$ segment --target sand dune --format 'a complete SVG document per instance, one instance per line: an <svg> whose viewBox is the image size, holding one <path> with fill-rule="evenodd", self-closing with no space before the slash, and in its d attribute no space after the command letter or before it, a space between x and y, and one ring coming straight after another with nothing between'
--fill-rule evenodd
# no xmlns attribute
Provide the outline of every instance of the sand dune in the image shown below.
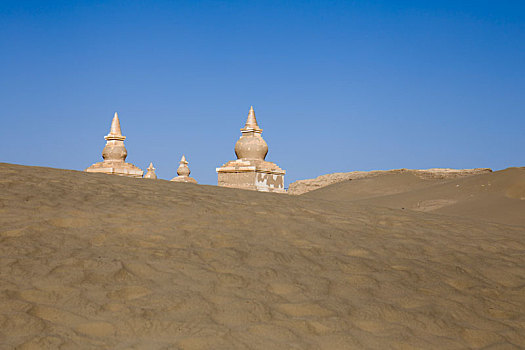
<svg viewBox="0 0 525 350"><path fill-rule="evenodd" d="M517 349L525 347L525 227L432 213L380 207L339 198L322 197L322 190L298 197L155 180L135 179L54 169L0 164L0 349L444 349ZM506 199L520 202L522 188L519 182L507 187L504 183L524 170L510 170L491 182L500 197L505 186ZM435 183L426 188L418 182L413 191L426 190L449 183ZM360 200L372 200L361 189ZM476 185L466 181L463 188Z"/></svg>
<svg viewBox="0 0 525 350"><path fill-rule="evenodd" d="M525 226L525 168L510 168L505 170L452 179L422 178L408 172L387 174L342 182L332 185L304 194L305 197L336 201L349 201L363 205L381 206L399 209L407 209L468 217L488 221Z"/></svg>
<svg viewBox="0 0 525 350"><path fill-rule="evenodd" d="M439 168L433 168L431 169L399 169L385 170L363 171L355 171L343 173L334 173L322 175L312 179L299 180L294 182L289 185L288 193L294 195L299 195L325 187L336 183L359 179L360 180L381 177L388 175L411 174L418 178L427 180L452 179L492 172L490 168L461 169ZM394 189L389 188L390 192Z"/></svg>

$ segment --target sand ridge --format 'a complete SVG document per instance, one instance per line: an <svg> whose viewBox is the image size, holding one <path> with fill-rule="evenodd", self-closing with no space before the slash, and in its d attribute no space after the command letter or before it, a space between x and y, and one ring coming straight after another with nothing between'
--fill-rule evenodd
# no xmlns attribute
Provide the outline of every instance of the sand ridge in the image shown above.
<svg viewBox="0 0 525 350"><path fill-rule="evenodd" d="M355 180L372 179L376 177L382 177L386 175L409 174L420 179L429 180L441 180L458 178L492 172L490 168L459 169L443 168L418 169L403 169L363 171L355 171L343 173L334 173L322 175L312 179L297 180L289 185L288 193L294 195L298 195L323 188L341 182L345 182ZM390 191L396 191L391 188Z"/></svg>
<svg viewBox="0 0 525 350"><path fill-rule="evenodd" d="M299 196L288 196L214 187L127 178L54 169L0 164L0 325L1 348L34 349L351 349L462 349L466 348L515 349L525 347L525 227L481 222L472 219Z"/></svg>
<svg viewBox="0 0 525 350"><path fill-rule="evenodd" d="M429 212L473 218L478 220L489 221L525 226L525 168L510 168L494 172L484 172L468 176L439 178L425 178L411 172L398 172L381 174L353 180L340 182L302 195L306 197L334 201L352 202L358 204Z"/></svg>

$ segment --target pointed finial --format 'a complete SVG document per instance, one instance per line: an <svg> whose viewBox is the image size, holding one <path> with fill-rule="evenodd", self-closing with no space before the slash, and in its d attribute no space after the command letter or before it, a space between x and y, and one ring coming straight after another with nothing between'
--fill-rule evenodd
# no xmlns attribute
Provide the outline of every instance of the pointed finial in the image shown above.
<svg viewBox="0 0 525 350"><path fill-rule="evenodd" d="M261 128L259 128L256 118L253 106L251 106L246 122L245 127L240 130L244 133L254 132L259 133L263 132Z"/></svg>
<svg viewBox="0 0 525 350"><path fill-rule="evenodd" d="M118 136L122 136L119 118L118 119L118 114L116 111L114 114L114 117L112 121L110 132L110 134Z"/></svg>
<svg viewBox="0 0 525 350"><path fill-rule="evenodd" d="M148 168L146 169L149 170L155 170L155 169L152 162L150 162L150 164Z"/></svg>
<svg viewBox="0 0 525 350"><path fill-rule="evenodd" d="M247 119L246 123L245 128L258 128L257 122L253 106L251 106Z"/></svg>
<svg viewBox="0 0 525 350"><path fill-rule="evenodd" d="M117 112L115 112L114 115L111 125L110 132L105 138L107 140L125 140L125 136L122 136L121 128L120 123Z"/></svg>

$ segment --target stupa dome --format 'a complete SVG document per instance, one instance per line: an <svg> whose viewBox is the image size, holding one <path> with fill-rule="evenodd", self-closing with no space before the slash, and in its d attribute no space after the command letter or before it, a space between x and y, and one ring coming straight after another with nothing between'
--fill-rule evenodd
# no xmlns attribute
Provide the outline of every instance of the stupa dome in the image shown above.
<svg viewBox="0 0 525 350"><path fill-rule="evenodd" d="M238 159L255 159L264 160L268 152L268 146L264 139L261 137L262 130L257 123L253 106L250 109L245 126L245 127L241 129L242 135L235 145L235 152Z"/></svg>

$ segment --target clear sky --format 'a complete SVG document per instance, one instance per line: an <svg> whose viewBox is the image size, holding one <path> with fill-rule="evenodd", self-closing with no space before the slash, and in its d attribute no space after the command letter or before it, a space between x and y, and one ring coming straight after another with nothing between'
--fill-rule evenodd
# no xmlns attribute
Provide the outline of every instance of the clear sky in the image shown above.
<svg viewBox="0 0 525 350"><path fill-rule="evenodd" d="M82 170L100 159L114 111L118 111L128 151L128 161L144 169L152 160L160 178L169 179L175 176L181 154L186 154L193 175L200 183L217 184L215 168L235 158L234 147L252 104L269 149L267 158L287 170L286 183L333 172L380 169L447 167L460 168L525 166L525 1L428 1L195 1L0 1L0 162Z"/></svg>

